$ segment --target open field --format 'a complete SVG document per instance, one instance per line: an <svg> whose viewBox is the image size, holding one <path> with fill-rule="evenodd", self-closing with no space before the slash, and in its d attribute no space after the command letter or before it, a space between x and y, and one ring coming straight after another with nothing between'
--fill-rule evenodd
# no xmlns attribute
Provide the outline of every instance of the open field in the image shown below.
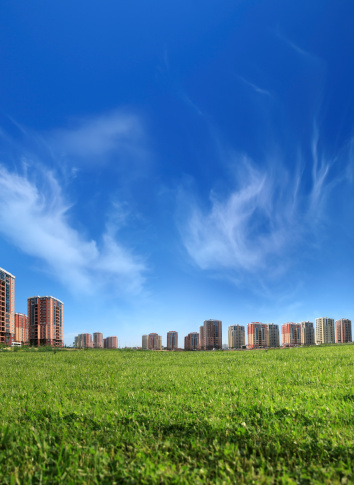
<svg viewBox="0 0 354 485"><path fill-rule="evenodd" d="M0 381L0 483L230 483L354 483L354 345L309 348L242 352L200 352L182 353L90 350L46 352L0 351L1 372Z"/></svg>

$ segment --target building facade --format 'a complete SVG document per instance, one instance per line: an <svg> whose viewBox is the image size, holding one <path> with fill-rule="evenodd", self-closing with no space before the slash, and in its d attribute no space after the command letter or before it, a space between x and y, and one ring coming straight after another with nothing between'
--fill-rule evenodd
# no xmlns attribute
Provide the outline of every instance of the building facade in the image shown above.
<svg viewBox="0 0 354 485"><path fill-rule="evenodd" d="M88 333L82 333L75 337L75 347L78 348L92 348L93 346L92 335Z"/></svg>
<svg viewBox="0 0 354 485"><path fill-rule="evenodd" d="M268 325L258 322L252 322L247 325L247 336L248 342L247 346L249 349L260 348L264 348L268 347L269 338L268 337Z"/></svg>
<svg viewBox="0 0 354 485"><path fill-rule="evenodd" d="M285 347L292 347L296 345L301 345L301 326L300 324L289 322L291 323L288 323L282 324L281 328L282 338L282 346Z"/></svg>
<svg viewBox="0 0 354 485"><path fill-rule="evenodd" d="M15 341L17 342L21 342L22 345L28 345L29 343L29 337L28 322L27 315L25 315L21 313L15 313Z"/></svg>
<svg viewBox="0 0 354 485"><path fill-rule="evenodd" d="M160 336L156 333L150 333L148 336L148 349L151 350L161 350L162 348L162 337Z"/></svg>
<svg viewBox="0 0 354 485"><path fill-rule="evenodd" d="M148 335L143 335L142 338L142 348L143 350L147 350L148 348Z"/></svg>
<svg viewBox="0 0 354 485"><path fill-rule="evenodd" d="M204 350L222 349L222 322L218 320L211 319L204 321L204 325L200 329L200 341L201 349Z"/></svg>
<svg viewBox="0 0 354 485"><path fill-rule="evenodd" d="M199 350L199 333L197 332L191 332L185 337L184 342L184 350L192 351L195 350Z"/></svg>
<svg viewBox="0 0 354 485"><path fill-rule="evenodd" d="M301 331L301 345L315 345L315 335L313 322L305 321L301 322L300 321Z"/></svg>
<svg viewBox="0 0 354 485"><path fill-rule="evenodd" d="M103 334L99 332L94 332L93 335L93 348L103 348Z"/></svg>
<svg viewBox="0 0 354 485"><path fill-rule="evenodd" d="M239 349L245 346L245 327L243 326L237 325L233 325L228 327L228 348L231 349Z"/></svg>
<svg viewBox="0 0 354 485"><path fill-rule="evenodd" d="M15 276L0 267L0 343L10 345L15 338Z"/></svg>
<svg viewBox="0 0 354 485"><path fill-rule="evenodd" d="M63 347L63 302L50 296L36 296L28 298L28 317L29 337L30 345L39 346L44 345L56 347Z"/></svg>
<svg viewBox="0 0 354 485"><path fill-rule="evenodd" d="M111 349L118 349L118 338L115 336L111 336L104 339L104 348Z"/></svg>
<svg viewBox="0 0 354 485"><path fill-rule="evenodd" d="M268 346L272 348L276 347L280 347L280 343L279 326L275 324L271 323L269 324L268 325Z"/></svg>
<svg viewBox="0 0 354 485"><path fill-rule="evenodd" d="M325 344L330 344L335 343L335 336L334 319L323 317L315 319L316 333L316 345Z"/></svg>
<svg viewBox="0 0 354 485"><path fill-rule="evenodd" d="M205 347L205 331L204 326L200 326L200 336L199 341L200 349L202 350L206 350Z"/></svg>
<svg viewBox="0 0 354 485"><path fill-rule="evenodd" d="M335 322L335 338L336 343L347 343L352 342L352 325L351 320L347 319L340 319Z"/></svg>
<svg viewBox="0 0 354 485"><path fill-rule="evenodd" d="M167 334L167 350L178 350L178 332L174 331L169 331Z"/></svg>

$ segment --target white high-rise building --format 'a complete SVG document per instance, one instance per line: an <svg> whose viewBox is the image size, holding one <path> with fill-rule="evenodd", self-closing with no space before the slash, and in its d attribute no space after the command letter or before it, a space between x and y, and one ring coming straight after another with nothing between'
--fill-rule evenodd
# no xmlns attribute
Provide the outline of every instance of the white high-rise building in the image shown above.
<svg viewBox="0 0 354 485"><path fill-rule="evenodd" d="M335 336L334 319L321 317L315 320L316 332L316 345L323 344L330 344L335 343Z"/></svg>

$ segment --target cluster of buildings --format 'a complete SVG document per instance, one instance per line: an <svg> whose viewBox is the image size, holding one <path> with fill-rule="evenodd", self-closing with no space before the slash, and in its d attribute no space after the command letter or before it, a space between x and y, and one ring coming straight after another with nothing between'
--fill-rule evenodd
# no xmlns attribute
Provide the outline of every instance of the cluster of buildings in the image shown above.
<svg viewBox="0 0 354 485"><path fill-rule="evenodd" d="M97 348L118 349L118 337L114 336L103 338L103 334L99 332L94 332L93 335L86 333L82 333L75 337L74 346L76 348Z"/></svg>
<svg viewBox="0 0 354 485"><path fill-rule="evenodd" d="M21 345L63 347L63 302L51 296L35 296L27 298L27 315L15 312L15 276L0 267L0 344L12 345L16 344Z"/></svg>
<svg viewBox="0 0 354 485"><path fill-rule="evenodd" d="M351 320L345 318L336 321L330 318L316 318L314 327L313 322L305 321L298 323L284 323L279 330L279 325L254 322L247 324L247 346L246 342L246 326L234 325L228 327L228 349L251 349L281 347L290 347L302 345L314 345L352 342L352 327ZM184 339L184 350L211 350L225 348L222 344L222 321L211 319L204 321L199 332L191 332ZM153 350L162 350L162 337L155 333L142 336L142 349ZM167 350L183 350L178 348L178 333L170 330L167 334ZM280 340L280 329L281 331L281 343Z"/></svg>

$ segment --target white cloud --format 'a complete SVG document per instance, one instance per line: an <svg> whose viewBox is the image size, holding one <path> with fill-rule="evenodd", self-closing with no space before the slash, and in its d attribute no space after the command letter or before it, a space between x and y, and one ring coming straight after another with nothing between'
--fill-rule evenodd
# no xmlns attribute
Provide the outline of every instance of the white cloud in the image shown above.
<svg viewBox="0 0 354 485"><path fill-rule="evenodd" d="M268 90L261 88L253 83L245 79L244 77L237 75L237 78L245 84L253 89L256 93L265 95L270 96L271 96L271 94Z"/></svg>
<svg viewBox="0 0 354 485"><path fill-rule="evenodd" d="M70 206L65 202L59 185L51 173L44 174L41 186L38 178L35 184L25 176L12 173L0 166L0 232L22 251L43 261L54 276L74 292L93 293L98 288L108 290L111 294L132 292L137 293L141 291L144 281L145 264L127 248L120 244L116 239L110 227L102 237L102 241L89 240L82 235L70 224L68 214Z"/></svg>
<svg viewBox="0 0 354 485"><path fill-rule="evenodd" d="M98 116L79 120L72 126L66 129L59 129L47 134L44 138L51 148L55 158L60 157L85 163L102 164L113 157L122 161L140 160L145 158L146 154L144 132L142 126L141 119L134 115L123 111L115 111Z"/></svg>
<svg viewBox="0 0 354 485"><path fill-rule="evenodd" d="M291 263L291 256L302 242L315 242L317 231L324 219L326 203L333 187L338 183L339 177L330 176L330 171L334 161L319 160L318 140L315 134L312 145L313 165L311 184L304 184L305 175L299 162L294 171L285 169L280 160L271 160L266 168L256 168L250 159L239 157L232 163L235 176L234 187L227 195L211 192L206 209L193 197L191 189L182 188L179 195L180 212L179 228L182 239L189 256L203 270L223 271L228 278L232 275L257 275L261 278L284 271Z"/></svg>

